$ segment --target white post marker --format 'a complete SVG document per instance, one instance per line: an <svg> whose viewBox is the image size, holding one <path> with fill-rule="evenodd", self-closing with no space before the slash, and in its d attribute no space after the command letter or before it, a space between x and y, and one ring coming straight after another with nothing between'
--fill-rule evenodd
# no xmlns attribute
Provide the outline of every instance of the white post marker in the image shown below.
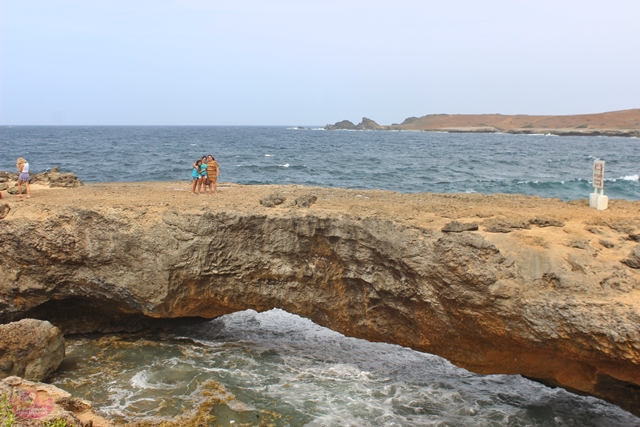
<svg viewBox="0 0 640 427"><path fill-rule="evenodd" d="M608 197L604 195L604 173L605 161L601 160L595 160L593 168L593 180L594 192L590 194L589 203L590 207L594 207L598 210L603 210L607 209L608 205Z"/></svg>

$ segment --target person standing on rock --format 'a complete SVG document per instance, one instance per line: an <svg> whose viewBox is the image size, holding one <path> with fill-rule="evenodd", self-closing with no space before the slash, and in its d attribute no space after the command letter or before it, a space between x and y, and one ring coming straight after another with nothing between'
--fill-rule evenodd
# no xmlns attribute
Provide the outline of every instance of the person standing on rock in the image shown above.
<svg viewBox="0 0 640 427"><path fill-rule="evenodd" d="M200 173L201 160L197 160L193 165L192 174L192 180L191 193L192 195L196 195L195 191L201 178ZM199 193L199 187L198 189L198 195Z"/></svg>
<svg viewBox="0 0 640 427"><path fill-rule="evenodd" d="M217 179L219 175L219 167L217 162L212 155L208 155L207 166L207 171L208 179L207 183L209 187L209 193L212 194L214 193L217 194ZM213 187L213 192L211 191Z"/></svg>
<svg viewBox="0 0 640 427"><path fill-rule="evenodd" d="M22 197L22 183L25 183L27 198L30 198L30 192L29 183L30 179L29 170L29 163L23 158L21 157L17 159L16 167L17 166L19 174L17 183L18 185L18 197Z"/></svg>
<svg viewBox="0 0 640 427"><path fill-rule="evenodd" d="M200 171L200 178L198 186L198 193L200 193L200 188L203 188L204 193L206 194L207 192L207 182L208 178L207 173L207 157L203 156L201 160L201 163L199 171Z"/></svg>

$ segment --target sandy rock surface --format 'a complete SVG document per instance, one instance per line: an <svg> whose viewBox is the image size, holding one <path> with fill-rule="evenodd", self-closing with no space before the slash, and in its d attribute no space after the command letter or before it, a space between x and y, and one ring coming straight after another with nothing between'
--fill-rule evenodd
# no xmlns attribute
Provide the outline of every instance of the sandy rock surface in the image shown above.
<svg viewBox="0 0 640 427"><path fill-rule="evenodd" d="M350 336L393 343L436 354L475 372L521 374L548 384L601 397L640 415L640 269L635 267L640 226L640 202L612 200L607 211L590 209L586 200L569 202L516 195L398 193L295 186L246 186L220 183L220 195L190 195L187 182L93 184L71 189L34 190L31 199L4 198L10 209L0 225L0 318L4 322L27 316L48 319L65 330L74 332L126 330L150 318L213 317L249 308L261 311L279 307ZM282 203L269 206L259 203L275 194L283 196Z"/></svg>

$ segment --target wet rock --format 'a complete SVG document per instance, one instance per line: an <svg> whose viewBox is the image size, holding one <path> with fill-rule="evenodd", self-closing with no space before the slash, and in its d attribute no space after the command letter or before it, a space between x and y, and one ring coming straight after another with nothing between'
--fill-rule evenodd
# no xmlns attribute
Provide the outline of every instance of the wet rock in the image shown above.
<svg viewBox="0 0 640 427"><path fill-rule="evenodd" d="M299 207L303 208L307 208L317 201L317 196L313 195L304 195L295 199L295 204Z"/></svg>
<svg viewBox="0 0 640 427"><path fill-rule="evenodd" d="M286 202L286 197L283 195L279 193L273 193L264 198L260 199L260 204L266 207L273 207L282 204L285 200Z"/></svg>
<svg viewBox="0 0 640 427"><path fill-rule="evenodd" d="M0 377L5 377L15 375L26 379L39 381L45 378L55 371L63 360L65 352L63 336L61 330L47 321L32 319L24 319L17 322L0 325Z"/></svg>
<svg viewBox="0 0 640 427"><path fill-rule="evenodd" d="M623 263L632 268L636 269L640 269L640 244L634 247L630 254L628 258L622 261Z"/></svg>
<svg viewBox="0 0 640 427"><path fill-rule="evenodd" d="M0 219L4 219L8 214L10 210L10 206L7 204L0 204ZM1 195L0 197L1 199Z"/></svg>
<svg viewBox="0 0 640 427"><path fill-rule="evenodd" d="M540 227L564 227L565 223L561 221L553 218L545 217L539 217L532 219L528 222L533 225L536 225Z"/></svg>
<svg viewBox="0 0 640 427"><path fill-rule="evenodd" d="M15 427L30 427L50 425L64 425L70 427L108 427L113 426L110 422L95 413L90 402L85 400L73 397L67 392L52 385L30 381L14 376L10 376L0 381L0 396L6 396L15 420L13 424L6 424Z"/></svg>
<svg viewBox="0 0 640 427"><path fill-rule="evenodd" d="M443 232L452 233L457 233L465 231L473 231L478 230L479 227L477 223L473 222L474 223L463 223L456 221L452 221L444 226L442 229Z"/></svg>

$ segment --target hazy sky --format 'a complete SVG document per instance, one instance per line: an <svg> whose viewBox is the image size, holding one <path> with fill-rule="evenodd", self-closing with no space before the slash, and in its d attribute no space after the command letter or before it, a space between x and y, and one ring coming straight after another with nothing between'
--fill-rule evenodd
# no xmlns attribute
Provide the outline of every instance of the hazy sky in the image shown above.
<svg viewBox="0 0 640 427"><path fill-rule="evenodd" d="M318 125L349 119L357 123L363 115L384 124L433 113L572 114L640 108L640 0L467 1L369 0L181 0L0 0L0 124Z"/></svg>

